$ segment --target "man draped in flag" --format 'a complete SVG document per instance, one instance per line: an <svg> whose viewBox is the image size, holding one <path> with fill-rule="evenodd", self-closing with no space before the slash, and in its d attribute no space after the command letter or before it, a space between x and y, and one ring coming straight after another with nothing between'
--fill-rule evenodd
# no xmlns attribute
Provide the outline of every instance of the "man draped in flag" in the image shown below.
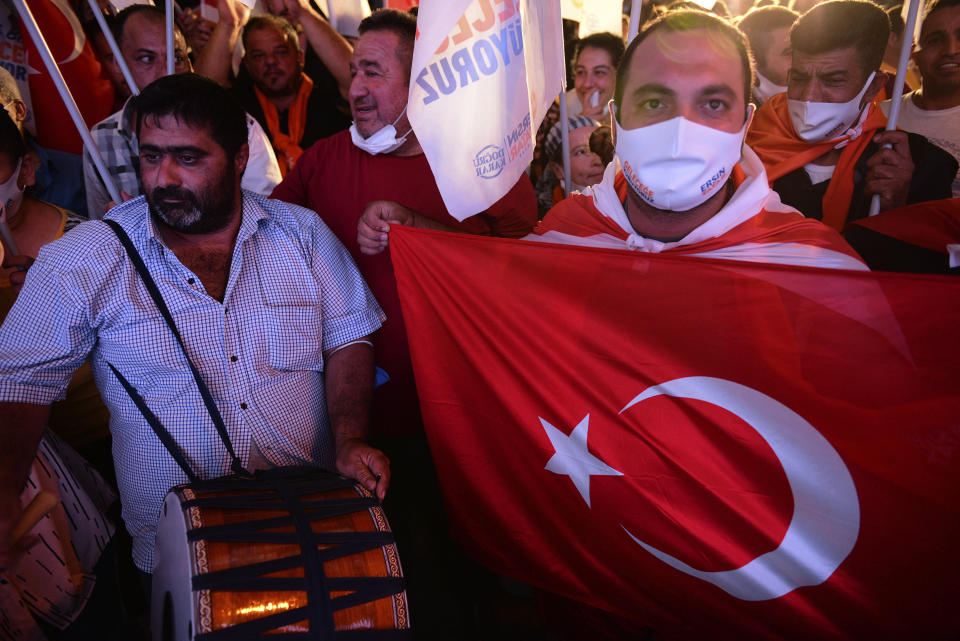
<svg viewBox="0 0 960 641"><path fill-rule="evenodd" d="M951 184L957 168L953 157L918 134L882 131L887 120L876 104L886 79L880 68L890 31L889 20L882 8L864 0L832 0L818 5L800 17L791 29L792 61L786 93L773 97L759 109L747 135L747 142L763 161L772 184L784 202L838 230L868 214L871 196L879 194L881 211L951 196Z"/></svg>
<svg viewBox="0 0 960 641"><path fill-rule="evenodd" d="M676 10L655 21L633 40L618 72L614 106L615 145L621 172L616 161L607 166L602 182L581 195L574 195L554 207L528 239L634 250L656 253L667 252L718 258L854 269L865 268L857 256L835 232L783 205L769 186L762 162L742 141L752 113L747 101L754 78L745 37L727 23L705 12Z"/></svg>

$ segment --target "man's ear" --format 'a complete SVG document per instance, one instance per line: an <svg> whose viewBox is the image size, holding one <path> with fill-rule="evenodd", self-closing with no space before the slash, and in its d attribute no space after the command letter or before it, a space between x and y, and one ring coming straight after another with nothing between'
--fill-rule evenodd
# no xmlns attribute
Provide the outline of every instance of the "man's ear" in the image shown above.
<svg viewBox="0 0 960 641"><path fill-rule="evenodd" d="M238 151L235 157L235 168L238 178L242 177L248 161L249 155L249 145L245 142Z"/></svg>
<svg viewBox="0 0 960 641"><path fill-rule="evenodd" d="M22 127L21 123L26 120L28 112L27 107L24 101L20 99L15 99L10 105L13 110L13 119L18 126Z"/></svg>
<svg viewBox="0 0 960 641"><path fill-rule="evenodd" d="M36 181L36 173L39 167L39 158L35 156L35 152L30 150L22 158L20 173L18 180L18 185L22 188L26 188L35 185Z"/></svg>
<svg viewBox="0 0 960 641"><path fill-rule="evenodd" d="M871 103L874 99L885 86L890 75L878 69L875 73L873 78L864 95L860 105L861 109L865 106Z"/></svg>

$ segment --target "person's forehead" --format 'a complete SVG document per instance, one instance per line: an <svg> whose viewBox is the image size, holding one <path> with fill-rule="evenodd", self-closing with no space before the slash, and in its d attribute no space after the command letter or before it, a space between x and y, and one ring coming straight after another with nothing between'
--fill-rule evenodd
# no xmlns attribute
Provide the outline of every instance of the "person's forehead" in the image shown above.
<svg viewBox="0 0 960 641"><path fill-rule="evenodd" d="M397 53L399 46L399 37L391 31L383 30L373 30L362 34L357 40L352 59L355 64L362 62L371 63L376 63L384 67L398 63Z"/></svg>
<svg viewBox="0 0 960 641"><path fill-rule="evenodd" d="M794 48L792 52L792 64L794 68L812 73L834 73L839 71L856 72L862 71L859 53L856 47L852 45L816 54L807 53Z"/></svg>
<svg viewBox="0 0 960 641"><path fill-rule="evenodd" d="M596 128L596 126L589 125L573 129L570 133L570 140L571 148L582 145L588 145L590 135Z"/></svg>
<svg viewBox="0 0 960 641"><path fill-rule="evenodd" d="M248 48L267 47L271 47L288 44L286 34L282 32L277 28L269 25L253 28L247 35L247 44Z"/></svg>
<svg viewBox="0 0 960 641"><path fill-rule="evenodd" d="M123 27L122 47L126 49L140 49L144 48L158 50L166 47L166 38L165 27L162 21L139 14L134 14L128 18ZM186 42L180 30L175 28L174 33L175 47L183 48Z"/></svg>
<svg viewBox="0 0 960 641"><path fill-rule="evenodd" d="M612 66L612 58L607 50L600 48L587 46L580 51L577 60L577 65L587 67L604 66Z"/></svg>
<svg viewBox="0 0 960 641"><path fill-rule="evenodd" d="M735 46L726 35L711 29L700 29L678 32L662 29L652 33L636 47L633 53L625 84L625 92L632 87L655 83L669 88L681 81L686 82L693 78L705 85L728 84L740 95L743 91L743 72L740 54Z"/></svg>
<svg viewBox="0 0 960 641"><path fill-rule="evenodd" d="M212 151L220 148L219 144L213 139L208 127L196 125L170 114L160 116L148 114L142 120L139 135L139 144L141 148L147 146L166 147L187 145Z"/></svg>
<svg viewBox="0 0 960 641"><path fill-rule="evenodd" d="M929 15L923 23L921 30L921 38L932 31L944 30L950 32L960 29L960 5L956 6L940 9Z"/></svg>

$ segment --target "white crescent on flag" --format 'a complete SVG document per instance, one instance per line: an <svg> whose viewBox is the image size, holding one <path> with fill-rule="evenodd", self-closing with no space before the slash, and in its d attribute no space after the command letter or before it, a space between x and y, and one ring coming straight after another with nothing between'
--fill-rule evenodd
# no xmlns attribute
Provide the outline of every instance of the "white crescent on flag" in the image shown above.
<svg viewBox="0 0 960 641"><path fill-rule="evenodd" d="M782 465L794 498L794 514L781 543L776 549L759 556L740 568L724 571L701 571L645 543L627 531L634 541L663 562L680 571L715 585L738 599L756 601L775 599L803 586L819 585L828 579L853 549L859 535L860 509L856 488L846 465L831 444L804 418L778 401L749 387L719 378L699 376L677 379L648 388L627 404L621 413L644 400L660 395L699 400L714 404L735 414L759 433L772 449Z"/></svg>

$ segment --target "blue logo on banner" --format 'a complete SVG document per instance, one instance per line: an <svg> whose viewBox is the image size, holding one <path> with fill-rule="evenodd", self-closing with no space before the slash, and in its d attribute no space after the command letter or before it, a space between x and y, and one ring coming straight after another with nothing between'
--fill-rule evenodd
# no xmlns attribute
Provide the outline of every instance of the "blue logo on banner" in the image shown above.
<svg viewBox="0 0 960 641"><path fill-rule="evenodd" d="M505 152L502 147L494 145L488 145L479 151L474 158L474 163L476 174L479 178L491 179L500 175L506 164Z"/></svg>

